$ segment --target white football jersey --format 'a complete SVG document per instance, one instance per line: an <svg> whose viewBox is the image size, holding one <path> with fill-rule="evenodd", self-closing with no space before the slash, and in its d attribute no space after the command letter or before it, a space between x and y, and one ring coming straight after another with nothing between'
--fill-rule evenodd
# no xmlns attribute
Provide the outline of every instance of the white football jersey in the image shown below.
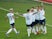
<svg viewBox="0 0 52 39"><path fill-rule="evenodd" d="M40 10L40 20L46 19L45 18L44 14L45 16L45 12L42 8L42 10Z"/></svg>
<svg viewBox="0 0 52 39"><path fill-rule="evenodd" d="M37 12L37 9L34 9L34 12Z"/></svg>
<svg viewBox="0 0 52 39"><path fill-rule="evenodd" d="M35 19L38 20L40 19L39 14L40 14L38 10L37 12L37 8L36 11L37 13L35 15Z"/></svg>
<svg viewBox="0 0 52 39"><path fill-rule="evenodd" d="M10 25L11 24L15 22L13 16L15 15L12 13L8 13L7 16L9 20Z"/></svg>
<svg viewBox="0 0 52 39"><path fill-rule="evenodd" d="M31 13L27 13L22 15L25 17L26 23L28 25L32 24L32 14Z"/></svg>
<svg viewBox="0 0 52 39"><path fill-rule="evenodd" d="M32 15L32 22L35 22L35 15L36 14ZM37 9L34 9L34 12L31 13L36 13L37 11Z"/></svg>
<svg viewBox="0 0 52 39"><path fill-rule="evenodd" d="M35 15L32 15L32 22L35 22Z"/></svg>

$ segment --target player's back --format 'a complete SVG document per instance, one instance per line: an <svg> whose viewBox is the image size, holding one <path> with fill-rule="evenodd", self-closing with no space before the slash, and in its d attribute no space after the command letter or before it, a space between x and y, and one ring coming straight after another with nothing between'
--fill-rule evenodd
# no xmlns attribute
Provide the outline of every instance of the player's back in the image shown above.
<svg viewBox="0 0 52 39"><path fill-rule="evenodd" d="M13 14L14 15L13 13L8 13L7 16L9 20L10 24L14 22Z"/></svg>
<svg viewBox="0 0 52 39"><path fill-rule="evenodd" d="M28 25L32 23L32 14L30 13L25 13L27 14L23 14L25 18L26 22L27 25L28 23Z"/></svg>

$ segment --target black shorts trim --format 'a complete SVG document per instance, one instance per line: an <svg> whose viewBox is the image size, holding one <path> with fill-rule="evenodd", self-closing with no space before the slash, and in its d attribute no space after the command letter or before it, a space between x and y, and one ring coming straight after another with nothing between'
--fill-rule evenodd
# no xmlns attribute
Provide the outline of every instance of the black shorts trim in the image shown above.
<svg viewBox="0 0 52 39"><path fill-rule="evenodd" d="M36 25L36 23L34 22L32 22L32 26Z"/></svg>
<svg viewBox="0 0 52 39"><path fill-rule="evenodd" d="M35 25L38 24L39 24L40 20L35 20Z"/></svg>
<svg viewBox="0 0 52 39"><path fill-rule="evenodd" d="M35 20L35 24L45 25L46 23L46 19L42 19L44 20Z"/></svg>
<svg viewBox="0 0 52 39"><path fill-rule="evenodd" d="M41 25L45 25L46 24L46 20L44 19L39 21L41 22L40 23Z"/></svg>
<svg viewBox="0 0 52 39"><path fill-rule="evenodd" d="M33 27L32 24L28 25L28 24L25 25L28 27Z"/></svg>
<svg viewBox="0 0 52 39"><path fill-rule="evenodd" d="M14 27L15 23L13 23L9 25L13 26L11 27Z"/></svg>

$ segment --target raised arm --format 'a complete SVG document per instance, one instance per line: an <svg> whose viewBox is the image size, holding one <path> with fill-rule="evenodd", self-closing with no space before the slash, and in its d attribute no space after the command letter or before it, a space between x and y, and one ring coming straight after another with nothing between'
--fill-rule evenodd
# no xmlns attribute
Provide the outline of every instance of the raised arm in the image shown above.
<svg viewBox="0 0 52 39"><path fill-rule="evenodd" d="M15 14L19 16L23 17L23 14L16 12Z"/></svg>
<svg viewBox="0 0 52 39"><path fill-rule="evenodd" d="M33 15L38 13L38 10L37 12L33 12Z"/></svg>

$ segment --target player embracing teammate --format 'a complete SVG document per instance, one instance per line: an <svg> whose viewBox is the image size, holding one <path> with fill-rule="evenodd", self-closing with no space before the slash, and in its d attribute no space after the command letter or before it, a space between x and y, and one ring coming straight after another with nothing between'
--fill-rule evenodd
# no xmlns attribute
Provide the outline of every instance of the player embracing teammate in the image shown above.
<svg viewBox="0 0 52 39"><path fill-rule="evenodd" d="M30 37L31 32L35 34L36 35L40 33L46 34L47 33L46 24L45 12L43 6L37 6L36 8L32 7L30 10L30 15L31 13L30 19L33 19L31 20L32 24L30 25L31 26L27 28L28 37ZM31 18L31 16L32 16L32 17ZM29 22L30 22L30 21L29 20Z"/></svg>
<svg viewBox="0 0 52 39"><path fill-rule="evenodd" d="M33 7L32 6L32 10L35 10L33 11L38 13L34 14L35 16L34 17L35 21L34 24L36 29L34 30L36 30L36 34L39 34L40 32L44 34L48 33L47 32L46 25L45 26L46 22L45 13L43 6L37 6L36 9Z"/></svg>

